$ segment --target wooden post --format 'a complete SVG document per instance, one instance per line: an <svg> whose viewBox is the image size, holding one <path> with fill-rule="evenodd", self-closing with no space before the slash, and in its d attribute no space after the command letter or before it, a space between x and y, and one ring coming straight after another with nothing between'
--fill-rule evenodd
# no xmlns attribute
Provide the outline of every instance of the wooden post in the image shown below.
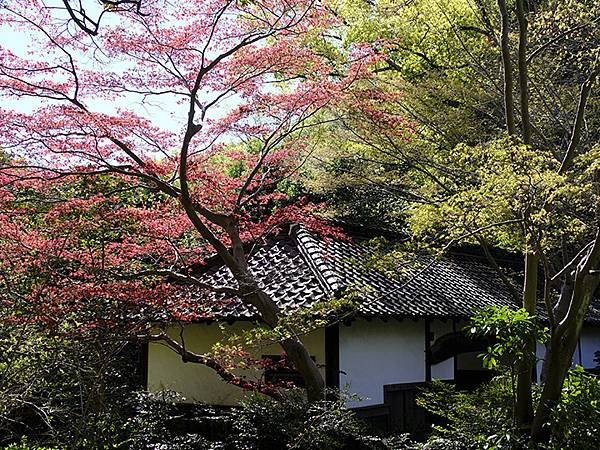
<svg viewBox="0 0 600 450"><path fill-rule="evenodd" d="M340 370L339 365L339 324L336 323L325 328L325 355L326 377L326 388L339 390L340 383L339 380L339 374Z"/></svg>
<svg viewBox="0 0 600 450"><path fill-rule="evenodd" d="M431 333L430 320L425 318L425 326L424 330L425 334L425 381L430 382L432 378L431 373Z"/></svg>

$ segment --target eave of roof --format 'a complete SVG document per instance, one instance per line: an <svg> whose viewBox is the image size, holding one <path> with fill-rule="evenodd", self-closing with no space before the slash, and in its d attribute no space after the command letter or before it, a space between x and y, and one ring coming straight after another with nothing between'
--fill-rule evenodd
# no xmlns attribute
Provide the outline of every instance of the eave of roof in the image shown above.
<svg viewBox="0 0 600 450"><path fill-rule="evenodd" d="M287 233L282 233L258 248L249 258L249 267L264 289L286 314L298 308L309 307L318 301L326 300L352 286L362 287L358 300L357 316L372 319L432 319L453 320L468 319L480 308L490 305L518 307L504 281L482 256L478 256L470 249L463 248L427 266L427 270L414 270L395 278L391 278L360 263L366 258L368 250L364 244L366 232L360 234L353 228L352 240L345 241L322 238L298 225L292 225ZM231 322L238 320L261 320L256 311L234 298L204 293L203 298L207 317ZM235 286L233 278L227 269L220 264L212 267L202 275L205 281L222 286ZM600 301L592 304L586 322L600 326ZM512 270L519 265L504 254L505 266Z"/></svg>

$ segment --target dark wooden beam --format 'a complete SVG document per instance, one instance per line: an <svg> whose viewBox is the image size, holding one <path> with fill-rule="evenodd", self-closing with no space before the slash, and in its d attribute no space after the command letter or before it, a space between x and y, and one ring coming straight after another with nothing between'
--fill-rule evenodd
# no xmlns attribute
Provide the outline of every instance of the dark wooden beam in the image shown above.
<svg viewBox="0 0 600 450"><path fill-rule="evenodd" d="M339 378L340 371L339 360L339 324L334 324L325 328L325 356L326 378L326 386L327 388L339 390L340 385Z"/></svg>
<svg viewBox="0 0 600 450"><path fill-rule="evenodd" d="M431 371L431 326L430 319L425 319L425 325L424 329L425 339L425 381L430 382L432 378Z"/></svg>

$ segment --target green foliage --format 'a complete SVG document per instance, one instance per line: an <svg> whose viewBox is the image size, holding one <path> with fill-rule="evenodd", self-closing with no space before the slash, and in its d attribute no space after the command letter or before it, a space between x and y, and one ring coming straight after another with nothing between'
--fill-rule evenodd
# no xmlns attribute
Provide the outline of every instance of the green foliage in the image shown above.
<svg viewBox="0 0 600 450"><path fill-rule="evenodd" d="M446 421L445 425L436 427L431 441L441 438L461 446L456 448L475 449L509 449L526 447L527 437L514 426L513 415L515 396L515 370L519 362L526 358L534 360L536 356L527 351L526 343L530 338L543 343L547 338L548 330L524 309L514 310L507 307L489 307L475 315L466 329L469 334L494 338L493 342L482 356L485 367L499 371L500 375L473 392L458 391L453 385L437 381L417 401L423 407ZM550 426L552 437L546 448L555 450L567 448L598 448L598 424L600 420L600 380L578 368L571 371L563 388L560 402L553 410ZM534 397L539 400L540 392L536 384L534 388Z"/></svg>
<svg viewBox="0 0 600 450"><path fill-rule="evenodd" d="M352 105L339 107L343 123L328 127L329 142L322 142L312 188L330 199L335 213L403 228L405 221L415 237L443 246L450 242L486 239L489 244L520 252L534 245L551 254L591 240L599 194L590 161L597 160L598 131L599 105L597 90L593 89L588 105L579 161L563 177L556 174L571 130L581 83L596 66L600 45L598 1L547 2L538 5L528 17L530 25L529 74L531 79L530 106L535 130L531 148L502 137L504 127L503 106L500 94L497 5L490 1L453 0L449 2L422 0L408 2L391 0L340 0L334 4L349 26L344 38L345 44L368 41L387 54L375 80L365 88L379 100L369 105L378 111L377 116ZM405 132L390 129L382 114L392 115L402 122ZM516 33L510 35L511 45L516 46ZM357 93L362 105L369 103Z"/></svg>
<svg viewBox="0 0 600 450"><path fill-rule="evenodd" d="M415 236L436 235L446 240L473 240L474 230L480 230L477 234L495 245L511 250L522 250L527 244L527 237L522 230L545 229L545 237L541 244L550 247L558 242L561 234L567 229L571 235L580 237L589 232L580 219L581 215L570 218L568 222L557 215L548 215L548 204L564 205L567 201L573 207L573 200L583 194L576 184L570 185L565 177L557 175L558 163L551 153L531 149L508 138L502 138L483 145L474 146L460 145L447 155L447 164L455 170L456 176L439 178L439 182L429 183L420 187L421 191L435 201L425 204L415 204L411 209L408 225Z"/></svg>
<svg viewBox="0 0 600 450"><path fill-rule="evenodd" d="M229 418L226 413L220 413L212 408L202 405L195 405L184 409L181 405L184 400L181 396L173 392L165 391L156 393L139 393L130 398L133 407L131 416L124 425L128 438L123 444L125 448L132 450L158 449L163 450L192 450L196 449L211 450L220 450L225 448L223 442L218 438L204 436L216 433L210 433L212 423L214 432L217 428L213 426L218 423L223 431L228 428Z"/></svg>
<svg viewBox="0 0 600 450"><path fill-rule="evenodd" d="M361 423L355 418L353 413L345 408L342 401L325 401L309 404L299 392L293 392L281 402L257 396L251 397L242 404L242 408L233 412L232 421L233 431L230 443L234 448L241 450L275 450L286 449L309 450L359 448L369 448L367 439L363 438L365 431Z"/></svg>
<svg viewBox="0 0 600 450"><path fill-rule="evenodd" d="M123 342L96 339L90 334L85 341L74 340L67 335L49 335L35 326L27 324L9 325L5 323L0 331L0 445L7 445L19 441L22 436L28 436L30 444L83 449L119 448L126 437L123 425L131 413L128 401L132 391L138 388L140 379L136 357L138 351Z"/></svg>
<svg viewBox="0 0 600 450"><path fill-rule="evenodd" d="M489 50L484 36L474 31L466 33L456 30L465 30L471 28L479 28L480 22L477 16L477 8L473 1L466 0L452 0L441 3L435 0L422 0L410 2L387 0L366 1L362 0L340 0L336 2L339 13L351 24L345 37L347 43L381 40L390 44L387 48L388 55L394 62L403 77L408 78L430 77L435 70L447 70L455 76L467 71L460 59L460 50L465 48L472 52L479 54Z"/></svg>
<svg viewBox="0 0 600 450"><path fill-rule="evenodd" d="M548 330L537 322L536 318L532 316L523 308L516 310L506 307L489 306L480 311L472 317L467 328L469 334L476 336L483 336L495 339L494 343L490 345L482 356L484 367L495 370L504 368L512 370L517 362L526 359L535 360L535 354L529 354L527 347L528 340L533 339L537 342L546 342Z"/></svg>
<svg viewBox="0 0 600 450"><path fill-rule="evenodd" d="M439 381L434 381L429 389L422 394L418 401L421 406L446 421L445 425L435 427L434 432L428 443L422 448L439 448L507 450L518 448L529 448L523 439L521 432L512 426L512 388L508 377L503 376L495 378L489 383L472 392L458 391L453 385ZM536 448L552 450L573 449L593 449L600 448L600 434L598 429L600 422L600 379L584 372L580 367L570 371L562 391L561 402L554 408L551 418L551 426L552 434L549 443ZM540 393L535 389L536 399ZM436 447L441 442L446 446Z"/></svg>
<svg viewBox="0 0 600 450"><path fill-rule="evenodd" d="M576 449L588 449L600 448L600 378L587 373L579 366L569 372L562 392L561 401L554 409L551 419L551 427L553 431L553 440L550 448L557 449L569 448Z"/></svg>
<svg viewBox="0 0 600 450"><path fill-rule="evenodd" d="M2 449L7 450L63 450L64 447L53 447L39 446L34 444L30 444L26 439L18 443L10 444Z"/></svg>
<svg viewBox="0 0 600 450"><path fill-rule="evenodd" d="M454 385L439 381L434 381L429 389L422 394L417 403L432 413L446 420L448 425L434 427L431 443L443 438L448 448L497 450L518 448L519 434L512 425L512 391L511 384L506 377L497 377L489 383L472 392L460 391L456 389Z"/></svg>

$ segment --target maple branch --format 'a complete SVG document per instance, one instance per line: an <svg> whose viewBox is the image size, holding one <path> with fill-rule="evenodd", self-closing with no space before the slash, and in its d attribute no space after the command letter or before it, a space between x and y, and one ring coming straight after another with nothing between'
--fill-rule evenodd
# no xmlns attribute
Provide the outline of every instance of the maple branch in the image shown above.
<svg viewBox="0 0 600 450"><path fill-rule="evenodd" d="M261 156L247 177L243 185L240 189L237 197L236 204L239 207L247 203L248 198L246 202L242 202L243 197L248 189L250 185L264 163L264 162L270 151L290 135L305 121L317 113L318 108L305 116L304 115L310 108L313 104L309 105L299 114L300 118L284 132L278 136L276 135L284 126L287 121L281 120L279 124L269 135L264 141ZM291 111L287 118L291 117L293 113Z"/></svg>
<svg viewBox="0 0 600 450"><path fill-rule="evenodd" d="M240 297L242 293L238 290L230 287L216 286L210 284L202 281L196 277L171 270L147 270L125 275L120 275L120 278L129 279L137 279L141 277L152 276L160 276L170 278L176 281L202 288L217 293L226 294L231 296Z"/></svg>
<svg viewBox="0 0 600 450"><path fill-rule="evenodd" d="M199 232L216 250L225 263L234 274L238 272L240 261L233 257L224 245L202 221L197 213L209 220L216 217L206 213L205 209L199 205L195 204L191 198L188 182L188 157L190 144L194 136L201 130L202 126L195 123L195 115L196 99L203 77L223 61L243 48L265 39L280 30L274 26L271 29L265 32L253 34L245 37L239 42L228 50L220 54L207 65L200 68L191 91L186 129L180 152L179 180L181 193L180 200L188 217ZM224 226L224 222L212 222ZM293 23L288 23L286 27L291 27Z"/></svg>
<svg viewBox="0 0 600 450"><path fill-rule="evenodd" d="M156 334L152 334L146 338L150 341L158 341L163 343L171 349L181 356L183 362L191 362L203 365L212 369L225 381L230 384L249 390L253 390L278 400L282 400L282 393L274 387L260 383L253 383L242 377L236 375L216 360L216 359L190 351L181 343L164 332Z"/></svg>
<svg viewBox="0 0 600 450"><path fill-rule="evenodd" d="M76 26L90 36L97 36L102 18L106 12L127 11L135 11L137 14L142 15L141 10L142 0L98 0L103 6L103 10L95 20L90 17L80 3L80 7L77 11L72 7L69 0L61 0L66 10ZM127 8L120 8L124 5L131 5Z"/></svg>
<svg viewBox="0 0 600 450"><path fill-rule="evenodd" d="M79 91L79 82L72 55L53 37L42 27L34 21L14 10L6 8L10 12L28 23L39 31L58 49L68 57L71 68L70 70L60 66L60 68L72 74L74 82L74 94L72 98L65 93L46 87L40 85L36 85L25 81L19 78L13 77L6 73L4 75L15 80L37 89L46 90L60 96L60 98L58 98L38 93L34 94L23 92L23 95L35 96L39 96L51 99L60 100L67 100L83 110L86 110L85 106L77 100L77 95Z"/></svg>

